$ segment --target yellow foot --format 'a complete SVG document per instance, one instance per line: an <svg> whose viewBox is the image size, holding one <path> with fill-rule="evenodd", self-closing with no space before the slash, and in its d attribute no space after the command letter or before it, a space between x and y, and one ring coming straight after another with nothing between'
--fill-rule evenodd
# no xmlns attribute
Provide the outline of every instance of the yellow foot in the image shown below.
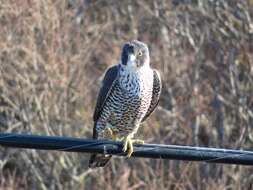
<svg viewBox="0 0 253 190"><path fill-rule="evenodd" d="M126 152L127 152L127 157L129 158L133 152L133 144L144 144L144 141L143 140L135 139L130 139L132 138L128 136L124 138L123 139L123 151Z"/></svg>

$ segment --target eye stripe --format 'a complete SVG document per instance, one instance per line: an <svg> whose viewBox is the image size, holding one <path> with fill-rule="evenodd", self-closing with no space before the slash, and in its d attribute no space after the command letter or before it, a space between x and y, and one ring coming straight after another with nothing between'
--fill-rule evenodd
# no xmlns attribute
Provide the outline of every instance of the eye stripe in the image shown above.
<svg viewBox="0 0 253 190"><path fill-rule="evenodd" d="M128 61L128 57L129 53L134 53L134 46L128 43L127 43L123 46L122 50L121 59L122 64L125 65L126 65Z"/></svg>
<svg viewBox="0 0 253 190"><path fill-rule="evenodd" d="M127 63L128 57L126 45L125 45L122 52L121 59L123 65L126 65Z"/></svg>

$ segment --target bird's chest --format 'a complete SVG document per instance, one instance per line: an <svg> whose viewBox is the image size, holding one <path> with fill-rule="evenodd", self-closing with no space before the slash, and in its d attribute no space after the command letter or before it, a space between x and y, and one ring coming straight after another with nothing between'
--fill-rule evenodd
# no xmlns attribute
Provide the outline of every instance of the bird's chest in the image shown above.
<svg viewBox="0 0 253 190"><path fill-rule="evenodd" d="M139 102L140 103L144 101L149 98L149 93L151 96L152 92L153 80L150 80L149 77L148 72L147 74L143 73L139 73L141 74L126 74L122 76L121 77L119 81L119 85L121 96L123 96L125 101L126 100L127 100L126 103L130 103L133 105L134 105Z"/></svg>
<svg viewBox="0 0 253 190"><path fill-rule="evenodd" d="M148 73L145 74L147 75L143 74L135 75L127 74L121 77L118 84L118 92L121 98L121 101L119 109L122 117L122 115L126 116L127 118L131 116L134 117L142 117L147 110L149 106L151 101L152 95L153 80L150 79Z"/></svg>
<svg viewBox="0 0 253 190"><path fill-rule="evenodd" d="M103 114L101 118L112 126L117 127L118 130L129 131L138 124L145 115L150 105L152 96L153 82L153 78L148 78L149 76L124 76L117 81L112 90L111 94L108 98L108 100L105 106ZM152 72L151 76L152 77Z"/></svg>

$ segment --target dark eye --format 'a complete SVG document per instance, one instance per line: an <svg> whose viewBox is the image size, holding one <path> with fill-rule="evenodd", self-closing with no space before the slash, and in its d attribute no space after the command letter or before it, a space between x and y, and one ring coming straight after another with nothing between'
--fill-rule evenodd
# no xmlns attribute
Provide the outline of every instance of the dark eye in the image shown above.
<svg viewBox="0 0 253 190"><path fill-rule="evenodd" d="M139 51L138 54L138 56L142 56L143 55L142 51Z"/></svg>

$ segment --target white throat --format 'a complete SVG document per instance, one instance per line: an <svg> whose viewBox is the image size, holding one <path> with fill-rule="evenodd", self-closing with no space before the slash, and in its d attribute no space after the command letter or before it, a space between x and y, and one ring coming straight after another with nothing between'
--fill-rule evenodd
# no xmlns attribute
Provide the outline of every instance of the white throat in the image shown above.
<svg viewBox="0 0 253 190"><path fill-rule="evenodd" d="M151 68L150 68L149 64L144 64L143 66L139 67L137 67L135 62L133 63L127 63L127 65L124 65L120 64L120 71L119 78L120 86L128 92L136 94L139 94L142 90L144 87L142 81L146 81L146 79L150 77L151 74L151 77L153 73Z"/></svg>
<svg viewBox="0 0 253 190"><path fill-rule="evenodd" d="M134 75L138 75L142 73L144 73L151 69L149 63L145 63L145 64L139 67L137 65L135 57L131 57L133 58L130 58L126 65L124 65L120 63L120 66L125 72L130 73Z"/></svg>

